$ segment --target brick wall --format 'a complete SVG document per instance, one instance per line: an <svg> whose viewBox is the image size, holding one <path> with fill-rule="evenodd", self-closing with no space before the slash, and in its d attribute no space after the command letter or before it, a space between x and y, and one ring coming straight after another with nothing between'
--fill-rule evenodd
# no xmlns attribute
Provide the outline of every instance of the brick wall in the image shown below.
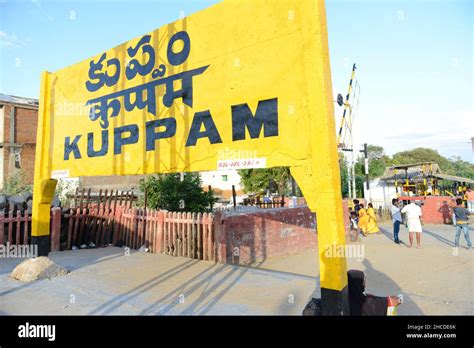
<svg viewBox="0 0 474 348"><path fill-rule="evenodd" d="M216 214L216 238L219 262L248 265L254 262L259 262L271 257L307 250L316 247L317 240L315 215L306 207L288 208L269 209L257 212L221 214Z"/></svg>
<svg viewBox="0 0 474 348"><path fill-rule="evenodd" d="M27 183L33 183L34 171L35 150L38 115L38 109L33 109L23 108L19 106L15 106L15 130L14 134L16 143L21 145L20 151L21 161L20 160L21 169L19 169L15 168L14 156L14 149L7 146L4 147L4 179L15 175L21 170L25 173L25 179ZM12 106L10 105L4 105L4 143L10 143L10 114Z"/></svg>
<svg viewBox="0 0 474 348"><path fill-rule="evenodd" d="M451 212L450 207L456 206L455 205L451 197L447 196L428 196L424 201L424 205L422 206L423 222L429 224L452 224Z"/></svg>

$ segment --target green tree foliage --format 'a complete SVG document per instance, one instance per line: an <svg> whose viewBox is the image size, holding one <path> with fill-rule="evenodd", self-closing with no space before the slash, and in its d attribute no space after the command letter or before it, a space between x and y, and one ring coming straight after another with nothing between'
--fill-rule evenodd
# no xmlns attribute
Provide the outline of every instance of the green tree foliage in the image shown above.
<svg viewBox="0 0 474 348"><path fill-rule="evenodd" d="M453 157L449 159L439 154L436 150L425 148L416 148L412 150L400 152L393 155L393 164L396 165L410 164L422 162L435 162L439 165L441 170L443 173L474 179L474 164L464 161L459 157Z"/></svg>
<svg viewBox="0 0 474 348"><path fill-rule="evenodd" d="M440 167L443 173L474 179L474 165L465 161L458 157L454 157L450 159L444 157L435 150L426 148L417 148L410 150L395 153L392 157L385 155L383 147L375 145L368 145L369 175L369 180L382 176L386 167L396 165L402 165L419 163L424 162L436 162ZM360 153L355 165L356 183L356 187L357 195L362 197L363 193L363 186L365 183L365 176L364 155ZM343 197L347 197L347 162L343 159L340 160L342 192Z"/></svg>
<svg viewBox="0 0 474 348"><path fill-rule="evenodd" d="M474 164L462 160L460 157L454 156L450 161L450 167L446 170L446 174L450 174L468 178L473 179L474 179Z"/></svg>
<svg viewBox="0 0 474 348"><path fill-rule="evenodd" d="M392 160L389 156L385 155L383 147L375 145L368 145L367 149L368 154L369 166L369 180L382 176L384 172L386 167L392 165ZM364 158L362 153L358 158L355 168L356 175L359 175L363 177L363 180L365 180L365 167Z"/></svg>
<svg viewBox="0 0 474 348"><path fill-rule="evenodd" d="M442 171L448 170L451 166L450 161L446 158L441 155L435 150L427 148L416 148L408 151L399 152L393 155L393 165L398 165L411 164L423 162L436 162L440 167Z"/></svg>
<svg viewBox="0 0 474 348"><path fill-rule="evenodd" d="M341 182L341 189L342 195L343 197L347 197L349 196L348 187L348 175L347 170L348 164L345 158L341 152L339 154L339 163Z"/></svg>
<svg viewBox="0 0 474 348"><path fill-rule="evenodd" d="M5 195L13 196L14 195L21 195L25 193L32 192L32 185L26 183L24 172L20 171L17 175L11 177L5 180L3 184L3 188L0 190L0 194Z"/></svg>
<svg viewBox="0 0 474 348"><path fill-rule="evenodd" d="M341 192L343 198L349 197L348 186L348 177L347 168L348 164L345 158L340 153L339 160L340 167L341 185ZM363 197L363 186L365 182L365 178L363 166L363 161L362 163L362 168L360 163L356 163L355 168L356 176L355 180L356 184L356 193L357 197Z"/></svg>
<svg viewBox="0 0 474 348"><path fill-rule="evenodd" d="M183 181L180 180L180 176L175 174L151 175L140 182L140 190L147 193L147 207L154 209L162 209L170 211L202 212L209 211L211 207L217 200L213 195L213 191L204 191L202 187L202 181L197 173L190 173L185 175ZM143 200L139 203L143 204Z"/></svg>
<svg viewBox="0 0 474 348"><path fill-rule="evenodd" d="M249 169L239 170L239 174L241 178L241 182L244 188L244 192L263 193L272 186L272 189L276 189L279 194L285 194L287 191L288 183L291 178L289 167L276 167L274 168L265 168Z"/></svg>

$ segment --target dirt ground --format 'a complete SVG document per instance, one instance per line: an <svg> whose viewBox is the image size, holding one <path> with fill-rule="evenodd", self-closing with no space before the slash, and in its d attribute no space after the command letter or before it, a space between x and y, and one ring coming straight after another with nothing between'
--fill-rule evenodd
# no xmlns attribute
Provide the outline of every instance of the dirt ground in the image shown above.
<svg viewBox="0 0 474 348"><path fill-rule="evenodd" d="M319 296L319 276L317 255L315 250L288 256L267 259L256 268L225 265L163 255L135 252L127 256L122 248L108 248L50 253L51 259L72 272L65 276L25 283L10 278L9 273L22 259L0 259L0 315L45 314L70 314L99 315L104 314L137 315L216 315L241 314L300 315L307 301L313 296ZM363 251L362 258L348 258L348 267L365 271L368 277L368 292L376 295L403 294L405 302L399 309L400 315L445 315L474 314L473 301L473 289L474 251L465 249L465 241L461 238L461 245L456 254L453 248L454 230L453 226L425 225L422 240L422 249L410 249L403 245L397 245L392 242L390 224L381 224L382 233L362 238L361 242L349 244ZM403 241L407 241L407 230L403 226L399 235Z"/></svg>

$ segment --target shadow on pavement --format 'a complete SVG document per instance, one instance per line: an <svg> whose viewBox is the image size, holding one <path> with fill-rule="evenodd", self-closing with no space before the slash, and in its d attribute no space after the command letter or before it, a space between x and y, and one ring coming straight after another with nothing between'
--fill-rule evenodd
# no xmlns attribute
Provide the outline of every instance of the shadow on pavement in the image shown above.
<svg viewBox="0 0 474 348"><path fill-rule="evenodd" d="M379 282L384 285L384 291L387 291L389 293L373 293L373 295L380 296L385 296L403 294L404 299L404 303L399 307L399 314L404 316L404 313L410 313L410 315L422 315L424 314L414 301L412 300L410 296L403 292L396 282L394 281L384 273L376 269L372 266L371 262L365 259L361 262L366 268L365 272L367 277L367 292L372 294L371 289L373 288L372 284L376 284Z"/></svg>

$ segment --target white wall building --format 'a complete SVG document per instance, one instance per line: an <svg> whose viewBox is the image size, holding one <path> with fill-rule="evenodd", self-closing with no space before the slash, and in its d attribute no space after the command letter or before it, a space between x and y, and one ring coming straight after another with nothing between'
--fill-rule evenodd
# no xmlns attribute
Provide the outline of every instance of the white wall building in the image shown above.
<svg viewBox="0 0 474 348"><path fill-rule="evenodd" d="M237 170L220 170L217 171L200 172L200 176L202 181L202 185L206 190L210 184L211 187L217 196L222 196L220 197L227 198L232 197L232 185L235 185L236 195L240 195L244 192L242 190L243 188L240 183L240 177Z"/></svg>
<svg viewBox="0 0 474 348"><path fill-rule="evenodd" d="M384 180L377 178L369 182L369 186L370 190L368 191L364 182L364 196L368 202L372 202L374 208L378 208L380 206L384 207L389 207L393 198L397 198L396 190L394 185L387 184Z"/></svg>

